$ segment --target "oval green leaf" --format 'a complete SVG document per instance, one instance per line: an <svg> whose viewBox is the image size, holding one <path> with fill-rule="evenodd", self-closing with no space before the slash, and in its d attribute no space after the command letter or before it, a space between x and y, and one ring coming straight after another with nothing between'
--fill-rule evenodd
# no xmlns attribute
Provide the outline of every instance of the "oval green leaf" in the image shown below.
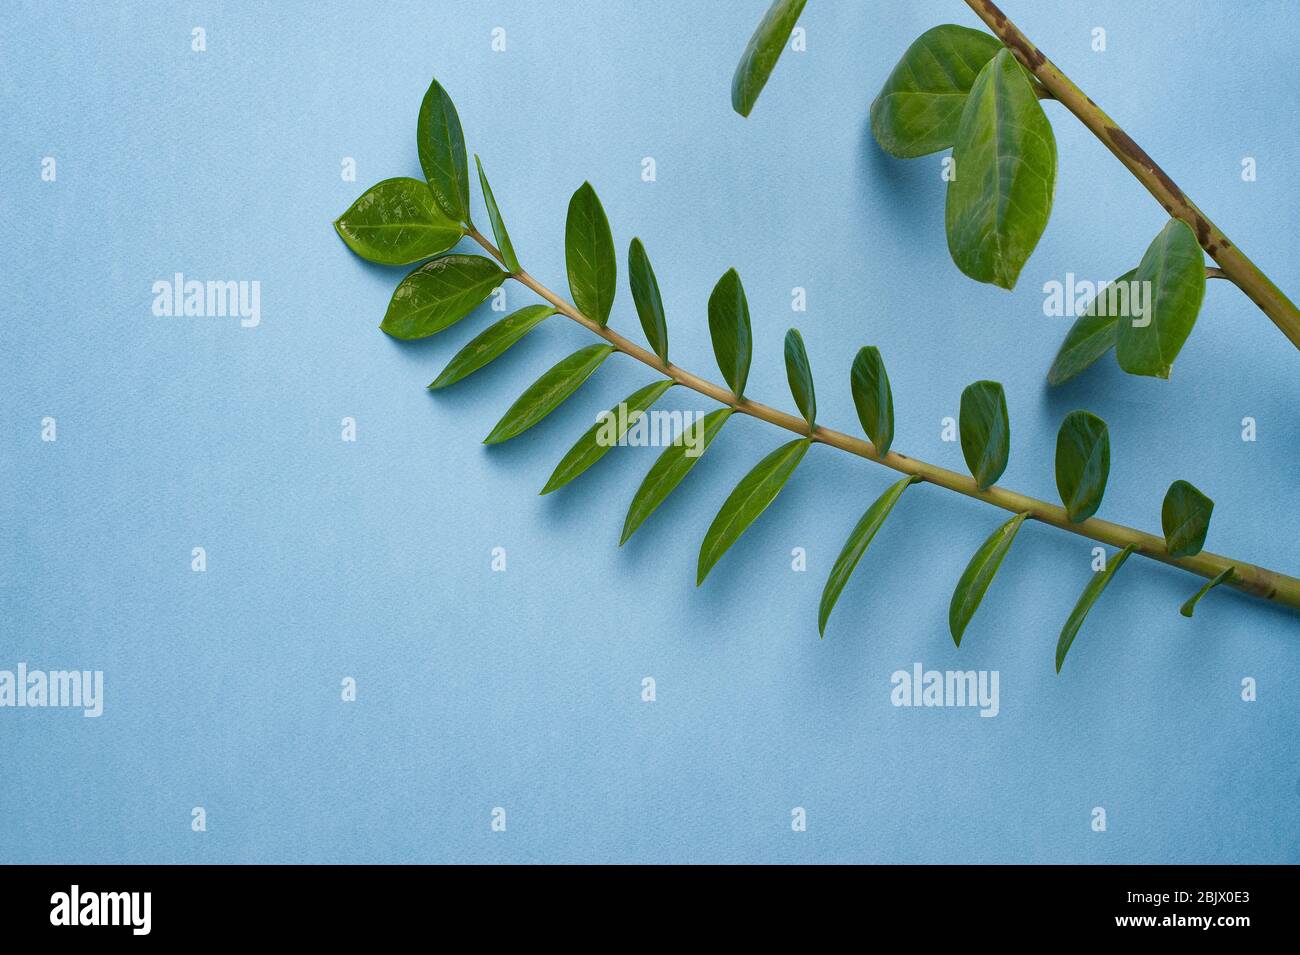
<svg viewBox="0 0 1300 955"><path fill-rule="evenodd" d="M782 52L807 0L774 0L749 41L733 76L731 98L733 109L743 117L748 116Z"/></svg>
<svg viewBox="0 0 1300 955"><path fill-rule="evenodd" d="M639 238L632 238L628 254L629 281L633 298L645 335L652 349L664 363L668 363L668 337L664 309L657 281L644 247Z"/></svg>
<svg viewBox="0 0 1300 955"><path fill-rule="evenodd" d="M1168 554L1173 557L1193 556L1202 550L1215 503L1190 483L1183 480L1176 480L1170 486L1163 501L1161 519Z"/></svg>
<svg viewBox="0 0 1300 955"><path fill-rule="evenodd" d="M865 512L848 537L830 572L820 601L818 617L819 634L824 637L826 623L844 587L866 549L906 488L920 479L914 474L898 481L883 493Z"/></svg>
<svg viewBox="0 0 1300 955"><path fill-rule="evenodd" d="M639 487L629 506L619 543L620 548L648 517L652 514L693 468L731 414L734 408L722 408L714 411L696 420L675 439L656 460Z"/></svg>
<svg viewBox="0 0 1300 955"><path fill-rule="evenodd" d="M1209 580L1180 607L1180 614L1189 618L1193 616L1194 609L1203 597L1220 584L1230 581L1236 567L1228 567L1213 578Z"/></svg>
<svg viewBox="0 0 1300 955"><path fill-rule="evenodd" d="M725 380L736 395L743 396L751 361L752 347L750 317L744 289L737 272L732 267L719 279L710 296L708 304L708 316L711 338L719 368Z"/></svg>
<svg viewBox="0 0 1300 955"><path fill-rule="evenodd" d="M968 385L961 395L959 422L960 437L963 454L970 471L980 489L988 489L1004 471L1009 459L1009 422L1003 386L998 382L983 380Z"/></svg>
<svg viewBox="0 0 1300 955"><path fill-rule="evenodd" d="M459 223L469 223L469 178L466 152L461 125L453 102L435 78L422 101L417 122L417 145L421 166L429 186L439 205L448 217Z"/></svg>
<svg viewBox="0 0 1300 955"><path fill-rule="evenodd" d="M1058 433L1055 457L1056 484L1071 523L1079 523L1092 516L1100 506L1107 482L1110 462L1110 450L1107 424L1100 418L1088 411L1073 411L1065 417Z"/></svg>
<svg viewBox="0 0 1300 955"><path fill-rule="evenodd" d="M617 270L614 244L608 220L594 188L585 181L573 195L569 203L566 224L566 261L570 290L575 304L582 313L602 326L607 324L617 287Z"/></svg>
<svg viewBox="0 0 1300 955"><path fill-rule="evenodd" d="M463 235L461 227L443 214L426 184L413 178L392 178L380 182L365 192L334 223L337 232L351 250L366 260L387 265L405 265L437 255L453 247Z"/></svg>
<svg viewBox="0 0 1300 955"><path fill-rule="evenodd" d="M677 382L669 379L655 382L635 392L604 414L602 418L578 439L557 466L540 493L545 495L567 484L601 459L654 403Z"/></svg>
<svg viewBox="0 0 1300 955"><path fill-rule="evenodd" d="M1118 328L1117 356L1120 366L1131 374L1168 378L1174 361L1194 326L1203 300L1206 279L1203 252L1191 228L1181 220L1171 219L1147 249L1135 274L1135 279L1143 289L1148 289L1145 314L1120 321Z"/></svg>
<svg viewBox="0 0 1300 955"><path fill-rule="evenodd" d="M950 255L959 269L971 278L1011 290L1045 228L1051 212L1057 159L1054 135L1027 74L1005 48L983 67L971 89L962 112L953 151L955 177L948 184L945 219Z"/></svg>
<svg viewBox="0 0 1300 955"><path fill-rule="evenodd" d="M479 158L476 153L475 160L481 188L490 223L497 246L508 270L512 273L520 272L521 268L499 209Z"/></svg>
<svg viewBox="0 0 1300 955"><path fill-rule="evenodd" d="M914 158L953 146L967 96L979 72L1002 48L1002 44L988 33L952 24L944 24L928 30L912 43L889 76L870 109L872 134L886 152L900 158Z"/></svg>
<svg viewBox="0 0 1300 955"><path fill-rule="evenodd" d="M593 344L573 353L555 365L529 386L502 417L484 440L483 444L497 444L519 435L538 423L573 393L601 364L616 349L608 344Z"/></svg>
<svg viewBox="0 0 1300 955"><path fill-rule="evenodd" d="M1114 575L1134 550L1134 546L1130 544L1108 562L1105 570L1093 573L1092 578L1085 587L1060 634L1056 651L1056 671L1059 675L1064 660L1089 612Z"/></svg>
<svg viewBox="0 0 1300 955"><path fill-rule="evenodd" d="M520 309L490 326L474 338L455 355L441 373L428 387L432 390L437 390L457 382L497 358L546 318L557 313L555 309L547 305L531 305Z"/></svg>
<svg viewBox="0 0 1300 955"><path fill-rule="evenodd" d="M1083 314L1078 317L1067 334L1048 373L1048 385L1059 385L1074 377L1097 361L1116 343L1117 325L1121 315L1128 313L1128 292L1136 273L1136 268L1125 273L1096 295Z"/></svg>
<svg viewBox="0 0 1300 955"><path fill-rule="evenodd" d="M508 277L494 262L481 256L454 254L432 260L408 274L395 290L380 328L393 337L405 340L424 338L443 330L465 317Z"/></svg>
<svg viewBox="0 0 1300 955"><path fill-rule="evenodd" d="M810 429L815 428L816 402L813 379L805 347L800 333L794 328L788 330L784 344L784 354L788 380L792 395L798 408L808 424Z"/></svg>
<svg viewBox="0 0 1300 955"><path fill-rule="evenodd" d="M888 453L893 438L894 424L892 394L888 377L878 349L873 346L864 346L856 355L851 368L851 391L860 421L880 457Z"/></svg>
<svg viewBox="0 0 1300 955"><path fill-rule="evenodd" d="M964 631L980 604L1024 520L1030 515L1026 512L1016 515L993 532L972 557L960 578L950 603L949 620L951 634L956 646L960 646Z"/></svg>
<svg viewBox="0 0 1300 955"><path fill-rule="evenodd" d="M792 441L776 449L760 461L735 487L724 503L707 531L700 549L697 572L697 587L701 584L717 561L765 509L770 505L802 459L811 443L810 439L803 438Z"/></svg>

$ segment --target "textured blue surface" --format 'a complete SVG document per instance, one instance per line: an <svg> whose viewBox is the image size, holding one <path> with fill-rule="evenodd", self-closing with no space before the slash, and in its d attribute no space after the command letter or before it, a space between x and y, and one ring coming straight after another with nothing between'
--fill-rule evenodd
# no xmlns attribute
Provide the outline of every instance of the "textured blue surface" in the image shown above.
<svg viewBox="0 0 1300 955"><path fill-rule="evenodd" d="M1054 393L1042 381L1069 320L1042 315L1042 283L1065 276L1110 279L1135 264L1165 214L1075 119L1048 103L1061 154L1054 217L1013 294L966 280L948 261L938 155L905 163L883 156L867 134L867 105L908 42L937 22L977 23L960 2L810 3L806 53L786 53L748 122L729 109L730 72L765 3L485 3L423 4L18 5L2 32L5 267L0 272L0 667L103 669L104 716L59 709L0 709L0 861L945 861L1210 862L1300 861L1300 617L1229 592L1213 593L1190 622L1176 612L1197 581L1147 560L1131 560L1091 615L1059 678L1052 670L1056 635L1090 572L1090 541L1027 524L958 651L947 634L948 596L969 555L1002 516L925 484L908 491L846 590L823 642L814 625L820 586L850 526L895 474L825 448L814 448L781 498L696 591L693 566L702 533L735 479L784 436L758 421L734 419L672 501L622 549L615 546L627 502L654 451L620 450L559 495L536 497L553 464L595 413L651 379L616 355L571 403L525 438L491 450L478 442L525 383L588 335L557 319L475 379L433 396L423 386L492 315L488 308L427 343L397 344L375 328L402 270L369 266L348 253L328 224L370 183L418 172L414 119L431 74L455 97L471 150L481 154L526 268L562 290L564 210L571 190L590 178L609 212L621 261L633 234L645 240L664 292L675 361L716 378L703 311L713 281L734 264L747 286L757 342L749 393L790 409L779 343L789 324L801 327L819 385L820 420L856 432L846 375L858 345L878 344L894 379L898 451L961 469L960 447L939 437L965 383L984 377L1005 382L1014 436L1006 486L1051 499L1055 428L1066 411L1084 406L1110 421L1115 465L1100 516L1157 530L1163 489L1186 477L1217 501L1208 548L1294 573L1300 570L1296 475L1300 357L1240 291L1217 281L1170 382L1124 377L1111 362ZM1300 294L1297 22L1291 2L1197 2L1170 19L1143 3L1006 2L1007 11L1284 288ZM892 707L890 673L913 665L1000 671L1000 714ZM151 284L174 275L261 282L261 323L153 316ZM611 324L640 338L630 296L622 286ZM792 287L807 288L808 312L791 313ZM1259 181L1241 181L1241 157L1256 157ZM1242 678L1258 680L1258 702L1240 700ZM207 548L207 572L190 571L194 546ZM339 700L343 677L357 680L358 701ZM506 548L507 572L490 571L492 548ZM792 548L806 548L808 572L791 571ZM1244 416L1257 419L1258 441L1240 440ZM807 810L807 832L791 831L792 807ZM642 677L657 680L657 701L641 702ZM57 418L57 442L41 442L44 417ZM507 809L507 831L490 830L492 808ZM357 182L341 180L342 157L356 158ZM346 416L357 419L358 441L339 440ZM44 156L57 158L57 181L41 181ZM655 157L657 181L641 181L642 157ZM1107 52L1089 48L1097 25L1107 28ZM207 51L190 50L194 26L206 29ZM191 809L202 806L208 831L191 831ZM1107 810L1107 831L1091 830L1093 807ZM676 388L676 407L709 410Z"/></svg>

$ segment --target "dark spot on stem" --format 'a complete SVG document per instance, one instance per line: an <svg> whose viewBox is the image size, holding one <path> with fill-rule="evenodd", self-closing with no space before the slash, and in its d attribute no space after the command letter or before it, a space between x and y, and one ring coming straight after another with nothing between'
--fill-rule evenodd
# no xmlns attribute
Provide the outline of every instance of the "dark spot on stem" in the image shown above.
<svg viewBox="0 0 1300 955"><path fill-rule="evenodd" d="M1104 126L1107 136L1119 151L1156 177L1163 187L1177 201L1184 201L1184 195L1177 185L1126 132L1114 126Z"/></svg>

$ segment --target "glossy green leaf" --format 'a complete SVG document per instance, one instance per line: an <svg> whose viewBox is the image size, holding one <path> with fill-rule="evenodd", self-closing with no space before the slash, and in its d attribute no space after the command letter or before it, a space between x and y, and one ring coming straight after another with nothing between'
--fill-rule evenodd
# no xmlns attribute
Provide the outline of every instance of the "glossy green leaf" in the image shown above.
<svg viewBox="0 0 1300 955"><path fill-rule="evenodd" d="M1173 557L1193 556L1202 550L1215 503L1186 480L1176 480L1170 486L1163 501L1161 518L1168 554Z"/></svg>
<svg viewBox="0 0 1300 955"><path fill-rule="evenodd" d="M776 449L764 458L738 483L724 503L708 529L700 549L697 573L697 587L701 584L717 561L771 503L785 484L811 445L810 439L802 438L792 441Z"/></svg>
<svg viewBox="0 0 1300 955"><path fill-rule="evenodd" d="M1001 42L988 33L946 23L928 30L911 44L889 76L870 109L872 134L885 151L900 158L914 158L953 146L967 96L979 72L1002 48Z"/></svg>
<svg viewBox="0 0 1300 955"><path fill-rule="evenodd" d="M997 382L984 380L973 383L965 388L961 396L959 423L961 446L966 463L979 488L986 489L993 484L1004 471L1009 457L1009 422L1003 386Z"/></svg>
<svg viewBox="0 0 1300 955"><path fill-rule="evenodd" d="M860 421L878 455L883 456L888 453L894 433L894 420L892 394L888 377L877 347L865 345L856 355L851 368L851 391Z"/></svg>
<svg viewBox="0 0 1300 955"><path fill-rule="evenodd" d="M674 440L656 460L639 487L629 506L619 543L621 547L647 518L652 514L693 468L735 409L723 407L697 419Z"/></svg>
<svg viewBox="0 0 1300 955"><path fill-rule="evenodd" d="M606 413L604 417L584 433L563 457L540 493L545 495L567 484L602 458L624 435L627 431L675 382L666 378L639 389Z"/></svg>
<svg viewBox="0 0 1300 955"><path fill-rule="evenodd" d="M913 475L899 480L871 504L850 533L830 572L820 601L818 617L819 634L823 636L828 619L844 587L866 549L906 488L920 479Z"/></svg>
<svg viewBox="0 0 1300 955"><path fill-rule="evenodd" d="M1208 581L1180 607L1180 614L1189 618L1193 616L1194 609L1201 599L1214 588L1225 582L1230 582L1236 567L1229 567Z"/></svg>
<svg viewBox="0 0 1300 955"><path fill-rule="evenodd" d="M643 330L652 349L663 362L668 363L668 335L663 304L656 278L644 247L639 238L633 238L629 246L628 261L630 287Z"/></svg>
<svg viewBox="0 0 1300 955"><path fill-rule="evenodd" d="M797 329L788 329L784 345L784 353L788 382L797 407L811 428L815 427L816 403L814 383L805 347L801 336Z"/></svg>
<svg viewBox="0 0 1300 955"><path fill-rule="evenodd" d="M1072 378L1093 364L1115 345L1120 311L1127 300L1127 291L1123 300L1117 296L1121 293L1102 290L1088 305L1083 314L1078 317L1067 334L1048 373L1048 385L1059 385ZM1110 288L1128 288L1136 273L1134 268L1113 281Z"/></svg>
<svg viewBox="0 0 1300 955"><path fill-rule="evenodd" d="M596 192L588 181L573 194L568 207L565 238L566 260L569 284L574 303L582 313L602 326L607 324L617 287L617 270L614 244L608 220Z"/></svg>
<svg viewBox="0 0 1300 955"><path fill-rule="evenodd" d="M749 41L733 76L731 95L733 109L742 116L748 117L773 68L788 41L807 0L774 0Z"/></svg>
<svg viewBox="0 0 1300 955"><path fill-rule="evenodd" d="M466 151L460 122L452 100L435 78L431 84L421 104L417 125L417 144L421 166L430 187L439 205L450 218L459 223L469 223L469 177Z"/></svg>
<svg viewBox="0 0 1300 955"><path fill-rule="evenodd" d="M443 214L426 184L412 178L392 178L380 182L365 192L334 223L337 232L351 250L366 260L387 265L410 264L447 251L461 239L463 230Z"/></svg>
<svg viewBox="0 0 1300 955"><path fill-rule="evenodd" d="M1071 523L1079 523L1092 516L1100 506L1107 482L1110 462L1110 451L1107 425L1102 419L1087 411L1073 411L1065 417L1058 433L1055 458L1056 484Z"/></svg>
<svg viewBox="0 0 1300 955"><path fill-rule="evenodd" d="M444 369L428 387L432 390L437 390L457 382L497 358L541 322L557 312L553 307L538 304L524 307L490 326L474 338L455 355Z"/></svg>
<svg viewBox="0 0 1300 955"><path fill-rule="evenodd" d="M406 340L426 337L445 329L465 317L508 277L494 262L482 256L451 254L427 262L407 275L395 290L380 328L393 337Z"/></svg>
<svg viewBox="0 0 1300 955"><path fill-rule="evenodd" d="M711 338L719 368L725 380L736 395L743 395L751 362L752 346L750 319L746 296L740 279L734 268L728 270L719 280L711 293L708 305L708 316Z"/></svg>
<svg viewBox="0 0 1300 955"><path fill-rule="evenodd" d="M1057 157L1053 132L1029 79L1010 52L1004 49L983 67L969 93L959 124L953 152L956 176L948 184L945 218L950 256L961 271L973 279L1011 289L1046 226L1052 206Z"/></svg>
<svg viewBox="0 0 1300 955"><path fill-rule="evenodd" d="M1114 575L1134 550L1134 545L1128 545L1112 559L1108 560L1106 570L1095 572L1084 589L1060 634L1056 651L1056 672L1059 674L1066 655L1070 649L1087 615Z"/></svg>
<svg viewBox="0 0 1300 955"><path fill-rule="evenodd" d="M561 404L593 373L614 350L613 345L593 344L575 352L556 364L527 388L502 417L484 440L484 444L497 444L514 437L534 426Z"/></svg>
<svg viewBox="0 0 1300 955"><path fill-rule="evenodd" d="M480 185L496 244L508 270L513 273L521 272L521 268L499 209L479 158L476 153L475 158Z"/></svg>
<svg viewBox="0 0 1300 955"><path fill-rule="evenodd" d="M995 530L974 554L960 578L950 603L949 618L950 632L956 645L960 646L964 631L980 604L1024 520L1029 516L1027 512L1015 516Z"/></svg>
<svg viewBox="0 0 1300 955"><path fill-rule="evenodd" d="M1194 326L1203 300L1206 279L1203 252L1191 228L1180 220L1172 218L1148 248L1136 271L1135 280L1149 288L1147 314L1121 321L1118 326L1117 355L1120 366L1130 374L1168 378L1174 361Z"/></svg>

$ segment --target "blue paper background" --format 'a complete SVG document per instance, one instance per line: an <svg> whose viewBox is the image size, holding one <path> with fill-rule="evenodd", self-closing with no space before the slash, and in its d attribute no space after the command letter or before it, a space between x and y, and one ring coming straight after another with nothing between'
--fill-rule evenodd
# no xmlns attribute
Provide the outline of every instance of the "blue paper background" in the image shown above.
<svg viewBox="0 0 1300 955"><path fill-rule="evenodd" d="M802 328L818 383L821 421L857 431L846 374L860 344L879 345L895 386L898 450L961 469L960 448L939 438L964 384L982 377L1005 382L1014 433L1005 486L1052 499L1055 428L1066 411L1084 406L1109 420L1115 461L1101 516L1157 530L1164 488L1189 478L1217 501L1208 548L1292 573L1300 571L1296 492L1300 356L1239 290L1216 281L1170 382L1124 377L1111 360L1058 392L1042 382L1069 320L1041 314L1045 280L1112 278L1134 265L1165 213L1076 120L1049 102L1061 157L1053 218L1013 294L964 279L947 257L938 155L905 163L883 156L867 133L867 106L909 41L937 22L977 23L956 0L883 4L814 0L804 15L808 51L785 54L749 121L730 111L730 72L767 3L465 2L426 4L15 4L0 39L5 262L0 274L0 667L103 669L106 712L0 709L0 862L507 861L1300 862L1297 708L1300 617L1221 590L1188 622L1176 609L1198 582L1147 560L1132 560L1096 607L1059 678L1052 668L1056 635L1089 574L1091 541L1027 524L959 651L946 633L950 590L971 553L1003 516L924 484L908 491L846 590L823 642L814 625L820 586L850 526L895 474L815 447L778 502L695 590L695 557L704 528L736 479L783 436L756 420L734 420L671 501L622 550L615 546L627 502L655 451L618 451L559 495L536 497L554 462L594 415L651 378L616 355L573 401L525 438L492 450L478 443L520 388L589 335L557 319L476 378L433 396L423 386L492 315L488 308L427 343L397 344L375 328L402 270L369 266L347 252L329 223L375 180L417 174L416 109L432 74L450 90L528 269L561 291L567 196L587 178L600 192L620 251L641 235L659 272L676 362L716 378L703 310L714 281L730 265L742 273L755 321L751 395L790 408L779 343L789 324ZM1120 122L1282 288L1300 294L1298 21L1291 2L1199 1L1171 20L1152 4L1007 1L1007 13ZM998 669L1002 713L892 707L889 675L918 661L931 669ZM262 324L151 315L153 281L186 276L262 282ZM625 285L611 324L641 337ZM207 548L208 572L190 572L191 547ZM58 418L58 442L40 441L42 417ZM359 701L340 702L342 677L356 677ZM808 312L791 313L792 287L807 288ZM1241 181L1241 157L1256 157L1259 181ZM358 442L340 441L342 417L357 419ZM807 548L808 572L791 571L791 548ZM208 832L190 831L193 806L207 809ZM40 180L43 156L57 157L57 182ZM657 680L657 702L640 702L642 677ZM1245 676L1259 680L1258 702L1240 700ZM1242 417L1258 420L1258 441L1241 441ZM1107 809L1108 831L1091 831L1092 807ZM341 181L341 158L356 158L357 182ZM192 27L206 29L207 52L190 50ZM655 157L658 181L641 181L643 156ZM807 809L808 831L791 831L794 806ZM508 810L506 833L488 825L495 806ZM489 571L496 546L508 552L506 573ZM672 407L710 408L675 389ZM1101 25L1109 49L1092 52L1090 30ZM507 52L490 49L495 26L507 29Z"/></svg>

